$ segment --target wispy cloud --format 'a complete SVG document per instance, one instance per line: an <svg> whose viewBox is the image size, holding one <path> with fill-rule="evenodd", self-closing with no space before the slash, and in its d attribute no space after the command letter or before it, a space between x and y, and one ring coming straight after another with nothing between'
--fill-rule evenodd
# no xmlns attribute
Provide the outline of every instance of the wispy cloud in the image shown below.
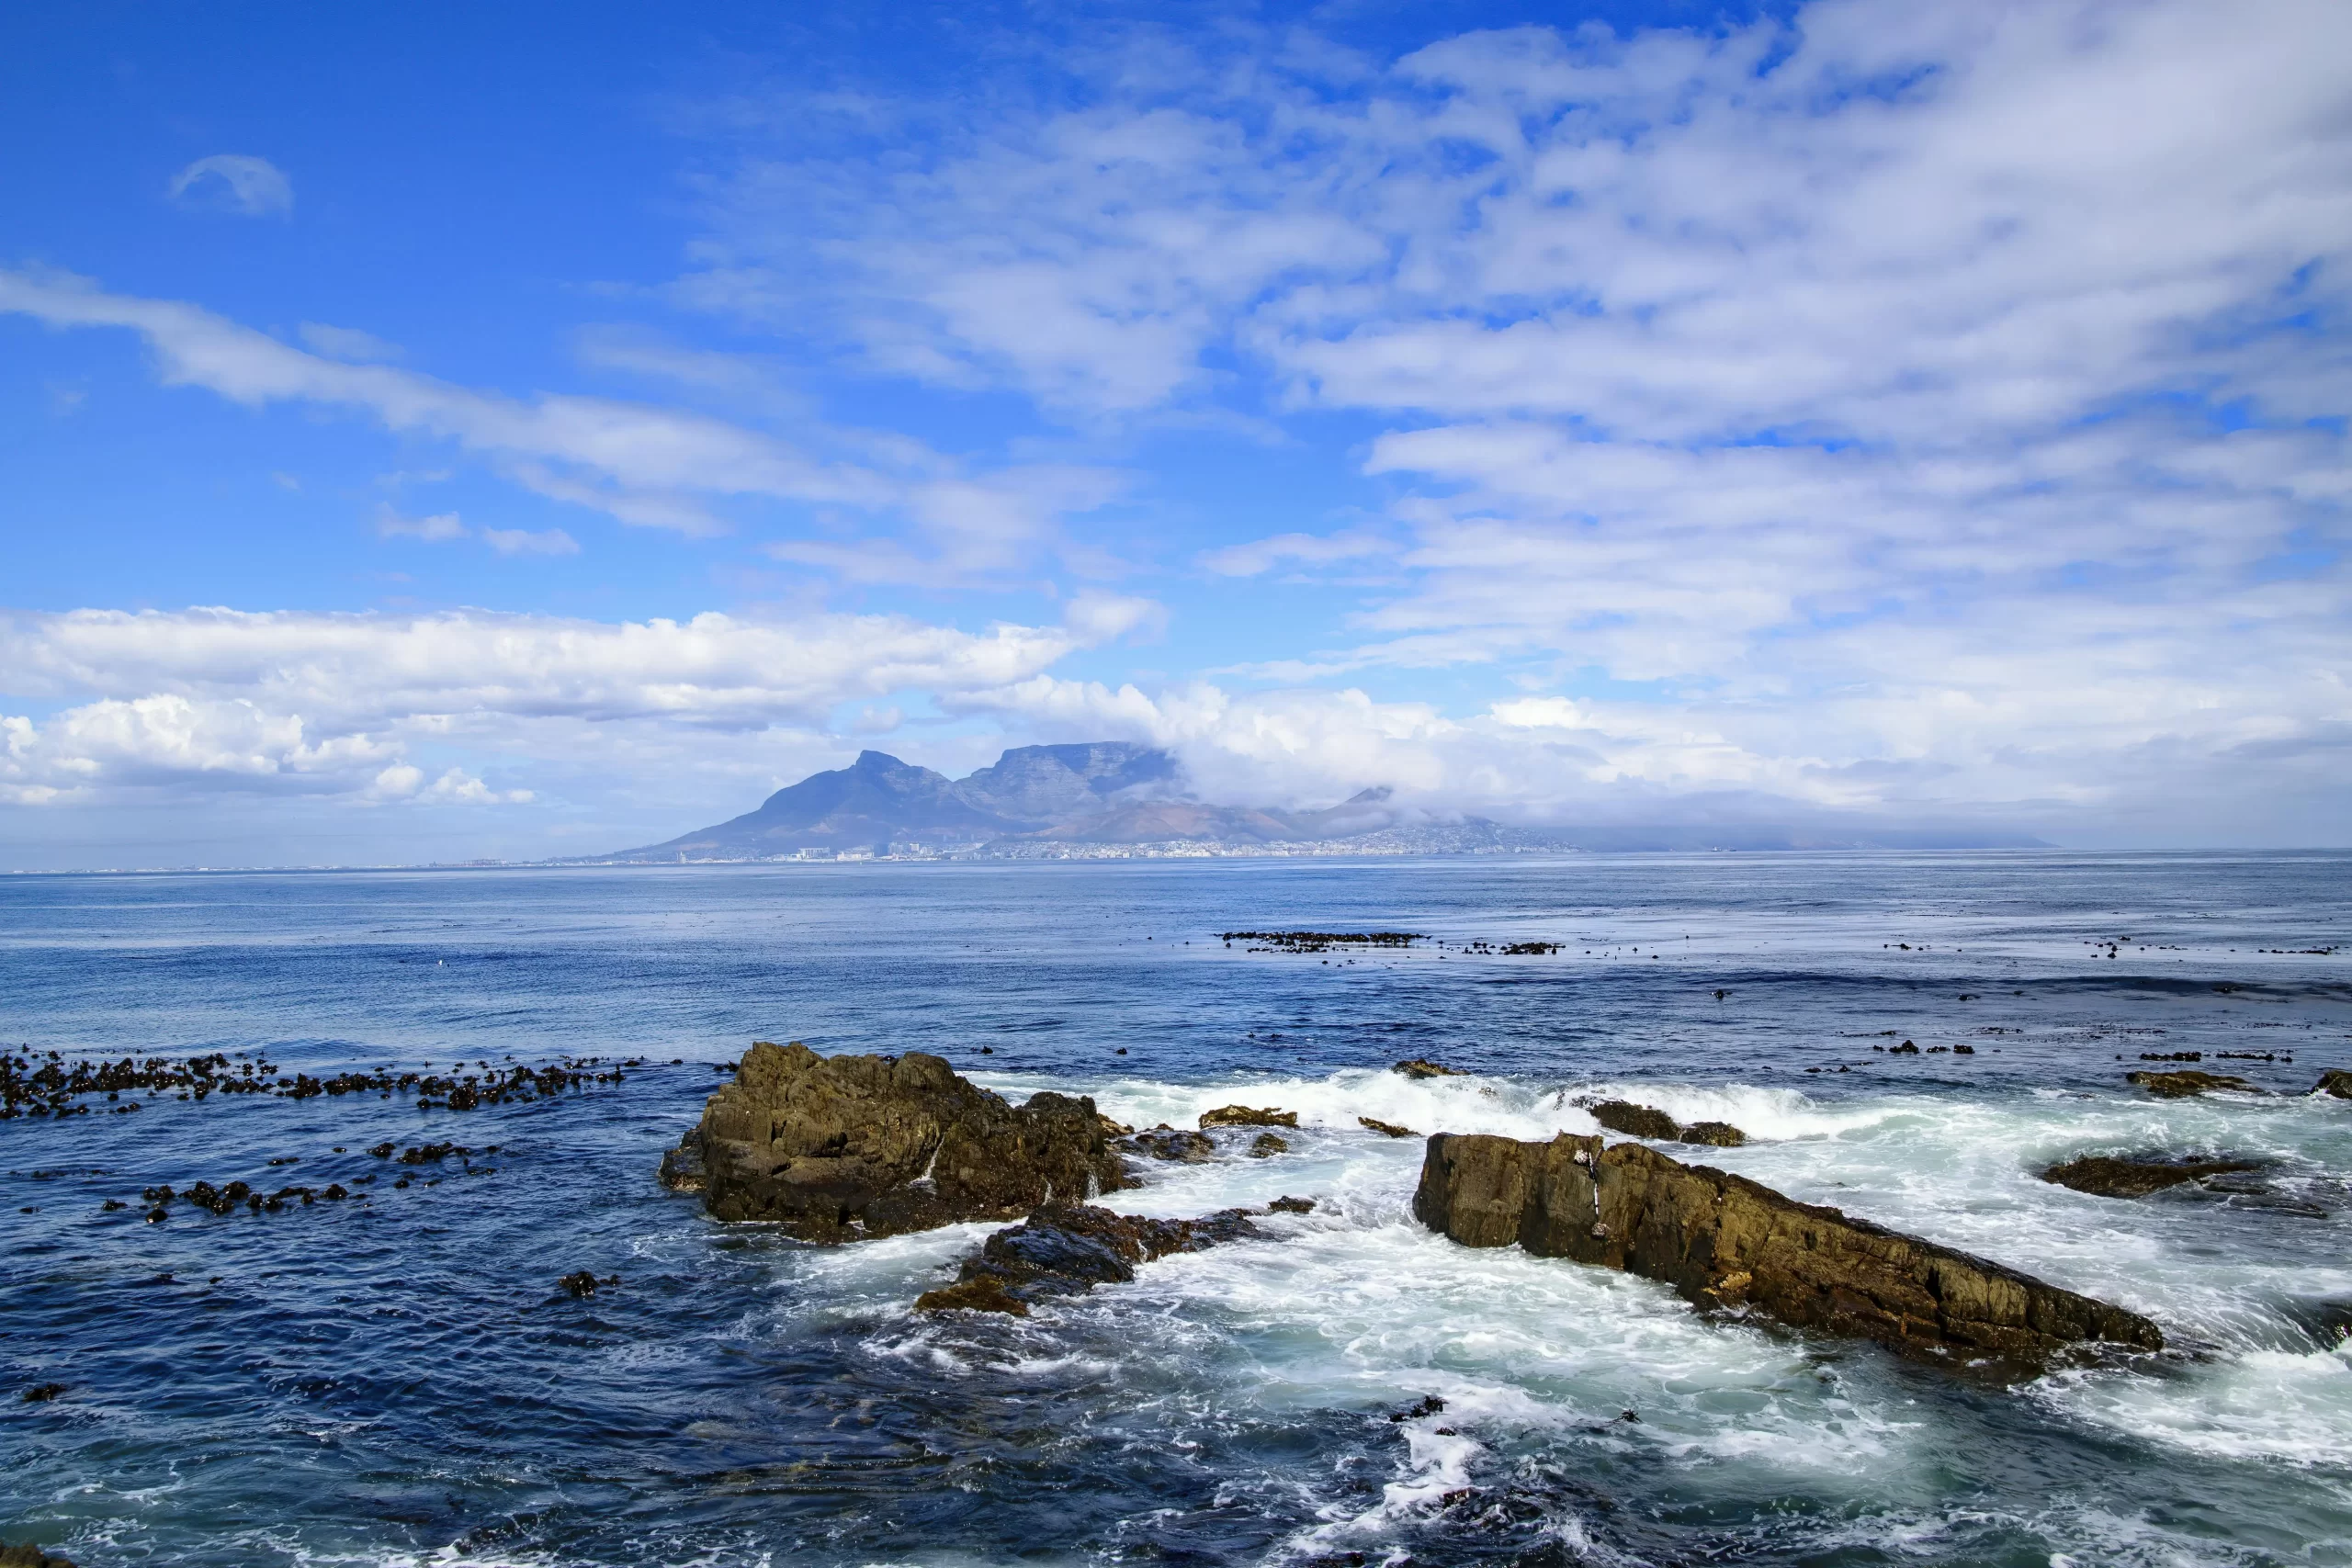
<svg viewBox="0 0 2352 1568"><path fill-rule="evenodd" d="M1612 769L1681 791L1738 779L1758 787L2060 802L2121 798L2154 755L2254 810L2256 779L2220 784L2263 734L2314 768L2346 718L2345 626L2352 624L2352 11L2324 0L2264 0L2225 11L2183 0L1926 8L1820 0L1781 20L1714 31L1517 28L1442 39L1387 64L1239 31L1102 45L1034 100L879 166L752 154L717 205L698 298L756 322L821 301L870 362L934 384L1019 392L1047 417L1082 425L1224 402L1367 423L1362 473L1390 488L1386 525L1277 535L1203 551L1210 573L1323 581L1354 608L1322 651L1250 667L1287 681L1484 666L1540 692L1640 685L1605 727L1621 741L1650 721L1712 738L1672 769L1625 764L1623 745L1583 741ZM1088 712L1177 732L1107 698ZM1358 711L1331 693L1284 713Z"/></svg>
<svg viewBox="0 0 2352 1568"><path fill-rule="evenodd" d="M186 205L250 216L291 213L294 199L291 185L283 172L266 159L248 154L220 153L194 160L173 177L168 189L173 199Z"/></svg>
<svg viewBox="0 0 2352 1568"><path fill-rule="evenodd" d="M403 517L387 504L378 510L377 530L379 536L388 538L410 538L428 543L442 542L469 537L470 533L458 513L452 512L414 518Z"/></svg>
<svg viewBox="0 0 2352 1568"><path fill-rule="evenodd" d="M391 362L404 357L403 349L362 330L304 321L298 329L301 339L313 352L329 358L356 363Z"/></svg>
<svg viewBox="0 0 2352 1568"><path fill-rule="evenodd" d="M502 556L567 556L579 554L580 546L567 531L558 528L538 531L490 529L481 530L481 539Z"/></svg>
<svg viewBox="0 0 2352 1568"><path fill-rule="evenodd" d="M200 386L243 403L299 402L361 410L396 432L446 439L489 463L507 479L551 498L597 510L626 523L705 536L727 531L712 502L748 496L849 511L908 536L813 551L804 558L879 581L938 581L971 571L1009 570L1068 545L1059 533L1064 516L1102 503L1125 482L1116 472L1062 464L1012 465L979 473L909 438L850 441L880 462L825 457L763 431L678 408L556 393L523 400L455 385L403 367L349 363L304 351L185 302L115 295L72 276L0 271L0 310L24 313L57 328L123 328L141 334L154 353L165 384Z"/></svg>

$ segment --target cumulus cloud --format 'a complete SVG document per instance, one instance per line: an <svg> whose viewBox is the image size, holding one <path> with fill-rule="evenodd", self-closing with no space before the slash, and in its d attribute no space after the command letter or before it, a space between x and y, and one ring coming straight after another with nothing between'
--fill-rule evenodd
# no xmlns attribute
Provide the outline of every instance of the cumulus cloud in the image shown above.
<svg viewBox="0 0 2352 1568"><path fill-rule="evenodd" d="M938 695L996 689L1033 677L1069 654L1148 625L1155 610L1148 603L1090 598L1074 604L1063 626L994 626L976 633L887 615L818 615L761 623L719 615L621 624L469 611L415 616L196 611L21 615L0 620L0 660L12 696L72 703L43 721L9 716L1 729L0 789L20 805L99 797L127 790L275 791L372 800L487 801L462 770L429 784L411 750L433 747L604 751L608 773L662 759L665 737L825 726L838 705L911 691Z"/></svg>
<svg viewBox="0 0 2352 1568"><path fill-rule="evenodd" d="M175 175L168 189L172 198L186 205L250 216L290 213L293 206L292 186L284 173L267 160L254 155L221 153L196 159Z"/></svg>

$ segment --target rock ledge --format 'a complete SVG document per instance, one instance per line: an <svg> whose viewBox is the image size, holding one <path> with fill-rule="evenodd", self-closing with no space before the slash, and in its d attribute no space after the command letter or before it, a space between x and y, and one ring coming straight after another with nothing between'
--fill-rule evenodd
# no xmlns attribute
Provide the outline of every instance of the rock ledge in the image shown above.
<svg viewBox="0 0 2352 1568"><path fill-rule="evenodd" d="M1935 1362L1989 1361L2025 1371L2077 1341L2107 1341L2147 1351L2163 1348L2161 1330L2146 1319L1991 1262L1790 1198L1751 1180L1706 1167L1689 1167L1640 1145L1562 1134L1549 1143L1440 1134L1430 1138L1414 1213L1427 1226L1473 1247L1521 1245L1532 1253L1601 1265L1662 1280L1701 1305L1759 1308L1792 1325L1875 1340L1903 1354Z"/></svg>
<svg viewBox="0 0 2352 1568"><path fill-rule="evenodd" d="M972 1220L1014 1218L1054 1201L1076 1201L1130 1184L1091 1100L1040 1092L1018 1109L956 1075L945 1061L931 1055L820 1056L803 1045L758 1043L743 1057L734 1079L708 1099L702 1119L663 1162L663 1179L678 1190L700 1190L709 1213L725 1221L773 1221L809 1242L834 1243L879 1237Z"/></svg>

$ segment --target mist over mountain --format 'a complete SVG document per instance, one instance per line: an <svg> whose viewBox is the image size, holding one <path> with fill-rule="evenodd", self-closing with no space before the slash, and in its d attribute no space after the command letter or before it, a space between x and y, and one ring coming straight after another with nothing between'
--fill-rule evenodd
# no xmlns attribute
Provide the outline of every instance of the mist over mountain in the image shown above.
<svg viewBox="0 0 2352 1568"><path fill-rule="evenodd" d="M1127 742L1100 741L1015 748L960 781L870 749L847 768L819 773L775 793L754 811L664 841L600 858L640 862L757 860L809 856L975 853L1013 858L1203 852L1411 853L1608 851L2028 848L2042 841L2023 835L1949 828L1906 829L1736 822L1668 825L1521 826L1398 803L1387 786L1370 786L1337 806L1309 810L1200 803L1190 798L1183 766L1170 752Z"/></svg>

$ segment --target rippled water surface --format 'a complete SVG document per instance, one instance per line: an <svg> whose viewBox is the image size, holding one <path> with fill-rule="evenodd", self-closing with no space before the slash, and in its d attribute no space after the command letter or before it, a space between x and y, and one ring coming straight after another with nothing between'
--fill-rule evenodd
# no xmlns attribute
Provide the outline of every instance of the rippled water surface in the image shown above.
<svg viewBox="0 0 2352 1568"><path fill-rule="evenodd" d="M2352 1066L2352 858L2030 855L954 865L13 878L0 884L0 1038L72 1058L259 1053L292 1070L635 1059L624 1079L534 1104L419 1111L408 1098L124 1095L141 1109L6 1121L0 1535L105 1563L812 1564L1068 1562L2246 1564L2352 1563L2352 1102L2306 1094L2324 1068ZM1086 1092L1123 1122L1182 1123L1234 1099L1301 1113L1290 1154L1159 1168L1117 1206L1178 1216L1292 1192L1322 1201L1258 1241L1172 1258L1025 1321L910 1313L990 1227L971 1226L827 1251L709 1220L652 1177L718 1075L752 1038L802 1039L821 1052L930 1050L1002 1094ZM1659 1285L1563 1261L1453 1247L1408 1218L1421 1145L1363 1130L1356 1119L1532 1137L1597 1130L1576 1100L1600 1093L1737 1123L1756 1141L1702 1156L1792 1193L1997 1258L2154 1317L2174 1351L2006 1388L1894 1362L1880 1351L1699 1314ZM2261 1161L2236 1190L2100 1200L2035 1179L2059 1158L2163 1150ZM363 1198L145 1223L141 1188L296 1179ZM1426 931L1447 944L1348 960L1225 946L1226 929L1303 927ZM2123 1083L2142 1056L2190 1051L2276 1093L2162 1102ZM470 1147L395 1190L379 1141ZM1403 1056L1439 1057L1468 1075L1416 1083L1385 1069ZM1564 942L1555 957L1463 953L1463 942ZM582 1267L622 1282L575 1300L555 1281Z"/></svg>

